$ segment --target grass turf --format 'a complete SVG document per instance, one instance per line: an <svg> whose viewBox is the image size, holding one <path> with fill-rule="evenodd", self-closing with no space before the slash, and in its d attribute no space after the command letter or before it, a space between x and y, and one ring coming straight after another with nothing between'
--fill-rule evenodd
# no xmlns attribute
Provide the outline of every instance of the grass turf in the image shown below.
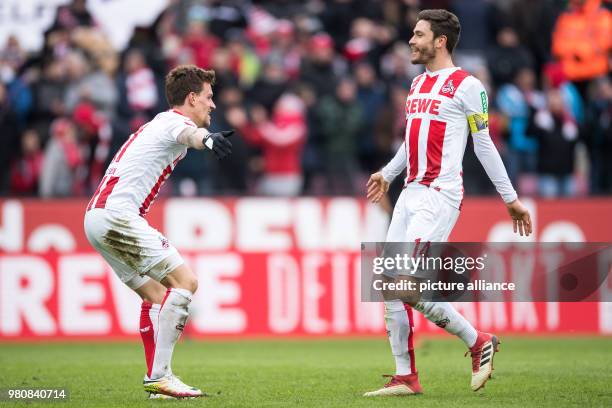
<svg viewBox="0 0 612 408"><path fill-rule="evenodd" d="M447 338L422 339L416 350L417 367L425 394L420 396L367 399L362 397L363 392L375 389L385 384L380 374L393 372L393 363L386 338L369 339L209 341L205 342L185 341L177 346L173 368L187 383L199 386L212 396L203 399L175 401L147 400L140 384L145 367L140 343L106 343L0 344L0 388L69 387L70 401L58 405L62 407L147 407L176 405L218 407L290 406L307 407L424 407L579 406L583 407L612 406L612 338L530 338L502 337L501 352L496 355L494 377L481 392L474 393L469 389L471 360L463 357L464 347L458 340ZM0 406L57 406L49 403L9 403L0 400Z"/></svg>

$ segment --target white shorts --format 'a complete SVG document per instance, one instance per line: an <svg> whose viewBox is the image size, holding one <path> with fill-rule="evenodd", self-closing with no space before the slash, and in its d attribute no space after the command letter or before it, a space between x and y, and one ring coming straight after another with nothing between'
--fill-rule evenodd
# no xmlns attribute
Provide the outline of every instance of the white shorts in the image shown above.
<svg viewBox="0 0 612 408"><path fill-rule="evenodd" d="M386 242L393 242L423 245L428 242L436 243L446 242L458 218L460 211L449 203L439 191L419 184L407 186L401 193L395 206L389 228L387 233ZM417 249L413 247L406 247L411 251ZM414 274L415 270L411 272L406 271L405 274ZM436 256L430 250L429 256ZM417 270L416 277L421 275ZM393 277L392 273L388 275Z"/></svg>
<svg viewBox="0 0 612 408"><path fill-rule="evenodd" d="M95 208L86 212L84 222L85 235L93 247L97 250L110 265L119 278L130 288L137 289L152 278L160 282L169 273L185 262L178 252L161 233L149 225L145 219L137 215L121 214L107 209Z"/></svg>
<svg viewBox="0 0 612 408"><path fill-rule="evenodd" d="M391 222L386 237L387 242L429 242L446 242L458 218L460 211L449 203L441 193L432 188L415 183L404 188L399 197L394 209Z"/></svg>

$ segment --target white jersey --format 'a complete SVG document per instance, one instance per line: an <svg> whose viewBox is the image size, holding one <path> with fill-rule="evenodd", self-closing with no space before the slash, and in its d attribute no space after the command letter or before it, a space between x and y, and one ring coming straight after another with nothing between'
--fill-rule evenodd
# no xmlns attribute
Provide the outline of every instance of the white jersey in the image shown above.
<svg viewBox="0 0 612 408"><path fill-rule="evenodd" d="M418 183L441 192L454 207L460 208L463 197L462 162L468 135L472 133L477 155L500 193L506 202L513 201L516 197L500 158L488 134L488 105L486 92L480 81L458 67L452 67L422 74L414 78L406 103L406 122L405 141L393 160L383 170L383 176L389 182L406 167L405 184Z"/></svg>
<svg viewBox="0 0 612 408"><path fill-rule="evenodd" d="M155 118L141 127L137 132L133 133L116 154L88 205L87 210L94 208L104 208L127 213L137 214L143 216L147 213L165 181L170 175L178 162L186 155L188 147L177 142L178 135L188 127L197 127L191 119L176 110L170 110L157 114Z"/></svg>

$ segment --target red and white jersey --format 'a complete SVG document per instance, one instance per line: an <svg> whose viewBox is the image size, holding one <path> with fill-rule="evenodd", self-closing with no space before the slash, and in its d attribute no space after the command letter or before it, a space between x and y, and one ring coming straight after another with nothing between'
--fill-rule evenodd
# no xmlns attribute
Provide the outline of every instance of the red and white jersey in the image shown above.
<svg viewBox="0 0 612 408"><path fill-rule="evenodd" d="M406 125L405 142L407 157L407 171L406 184L416 182L437 189L457 205L463 199L462 162L469 131L467 116L470 111L483 113L483 109L480 94L484 89L480 82L468 73L456 67L452 67L432 73L427 72L414 79L406 103Z"/></svg>
<svg viewBox="0 0 612 408"><path fill-rule="evenodd" d="M94 208L104 208L122 212L138 214L144 217L157 196L162 185L172 172L178 162L186 155L188 146L178 143L177 138L182 131L190 127L197 127L191 119L176 110L170 110L157 114L154 119L145 124L126 141L114 157L91 200L88 205L87 210Z"/></svg>
<svg viewBox="0 0 612 408"><path fill-rule="evenodd" d="M409 187L415 183L430 187L442 193L453 206L459 209L463 196L462 162L468 135L472 133L474 141L475 152L499 192L507 203L516 199L516 193L512 187L500 157L488 134L488 104L486 92L481 82L459 67L451 67L432 72L428 71L414 78L406 103L406 124L405 141L393 159L382 171L383 177L389 182L406 167L405 186Z"/></svg>

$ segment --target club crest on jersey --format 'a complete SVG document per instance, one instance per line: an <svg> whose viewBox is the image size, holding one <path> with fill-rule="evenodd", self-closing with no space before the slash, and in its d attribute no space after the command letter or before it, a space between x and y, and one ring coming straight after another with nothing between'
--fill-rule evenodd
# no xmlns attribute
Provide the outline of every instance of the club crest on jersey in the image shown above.
<svg viewBox="0 0 612 408"><path fill-rule="evenodd" d="M441 89L441 93L444 94L448 94L453 95L455 92L456 89L451 78L447 83L445 83L443 87Z"/></svg>
<svg viewBox="0 0 612 408"><path fill-rule="evenodd" d="M169 247L169 241L164 237L159 237L163 249L168 249Z"/></svg>

